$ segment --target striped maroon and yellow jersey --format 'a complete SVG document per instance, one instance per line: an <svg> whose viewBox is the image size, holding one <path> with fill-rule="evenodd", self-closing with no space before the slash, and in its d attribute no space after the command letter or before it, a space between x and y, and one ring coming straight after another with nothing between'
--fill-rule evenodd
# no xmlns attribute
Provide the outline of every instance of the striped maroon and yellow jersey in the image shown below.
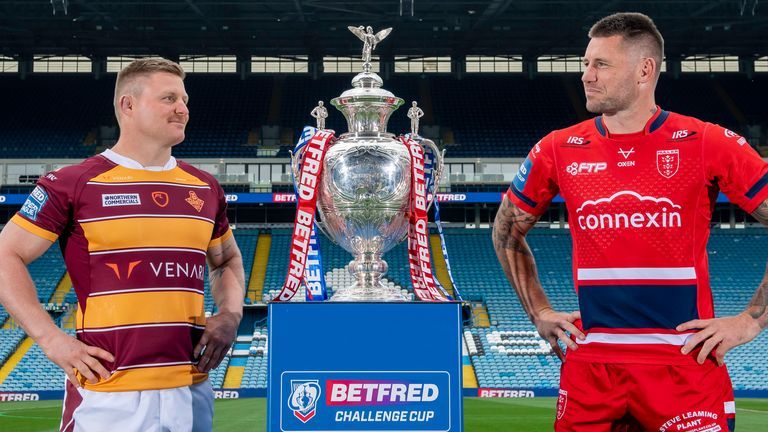
<svg viewBox="0 0 768 432"><path fill-rule="evenodd" d="M722 127L690 117L658 109L641 132L622 135L610 133L601 116L549 134L533 147L513 181L506 195L517 206L534 215L541 215L557 192L562 196L567 206L573 245L573 274L586 340L578 341L580 349L567 353L570 360L667 364L696 364L694 355L681 355L680 349L691 336L691 332L677 332L676 326L689 320L714 317L706 247L710 231L711 216L719 191L747 212L753 212L768 196L768 165L742 137Z"/></svg>
<svg viewBox="0 0 768 432"><path fill-rule="evenodd" d="M211 175L172 158L162 171L139 169L139 164L108 150L77 165L60 169L40 178L35 189L12 221L31 233L52 241L58 240L78 299L77 338L87 344L99 347L115 355L114 363L102 362L113 373L110 378L91 385L79 376L84 388L96 391L132 391L179 387L203 382L208 376L195 368L193 351L205 327L204 302L204 274L207 250L232 236L226 214L226 202L223 190Z"/></svg>

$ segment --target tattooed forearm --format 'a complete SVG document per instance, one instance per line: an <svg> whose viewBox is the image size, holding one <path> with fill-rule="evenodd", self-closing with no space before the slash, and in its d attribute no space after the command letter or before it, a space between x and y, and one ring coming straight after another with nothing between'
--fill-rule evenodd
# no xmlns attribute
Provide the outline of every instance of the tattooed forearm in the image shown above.
<svg viewBox="0 0 768 432"><path fill-rule="evenodd" d="M537 218L513 205L506 199L504 199L494 221L493 238L494 248L498 251L501 249L510 249L527 255L532 256L531 252L524 240L525 233L536 223Z"/></svg>
<svg viewBox="0 0 768 432"><path fill-rule="evenodd" d="M538 313L542 310L551 306L542 288L537 275L535 260L525 238L526 233L534 226L538 218L522 210L511 203L505 197L495 219L492 237L495 250L503 271L518 295L522 305L531 319L535 320Z"/></svg>
<svg viewBox="0 0 768 432"><path fill-rule="evenodd" d="M219 258L227 254L231 253L231 250L234 246L234 244L229 242L225 242L225 243L221 245L221 247L215 249L210 253L210 257L208 258L215 259Z"/></svg>
<svg viewBox="0 0 768 432"><path fill-rule="evenodd" d="M768 200L760 205L756 210L752 212L752 216L764 225L768 227Z"/></svg>
<svg viewBox="0 0 768 432"><path fill-rule="evenodd" d="M209 272L209 284L211 288L217 287L219 282L222 278L223 274L225 270L225 267L219 267Z"/></svg>
<svg viewBox="0 0 768 432"><path fill-rule="evenodd" d="M768 266L767 268L763 280L755 292L746 310L747 313L759 322L762 329L768 327Z"/></svg>
<svg viewBox="0 0 768 432"><path fill-rule="evenodd" d="M761 282L747 308L747 313L758 321L762 329L768 327L768 265L762 281ZM754 211L752 212L752 216L764 225L768 227L768 200L766 200Z"/></svg>

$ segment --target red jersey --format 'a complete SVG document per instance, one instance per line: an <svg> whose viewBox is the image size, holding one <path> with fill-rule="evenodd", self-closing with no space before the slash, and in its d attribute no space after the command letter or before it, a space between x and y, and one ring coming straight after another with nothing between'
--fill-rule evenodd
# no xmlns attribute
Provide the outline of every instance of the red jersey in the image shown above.
<svg viewBox="0 0 768 432"><path fill-rule="evenodd" d="M208 248L227 240L232 234L227 221L225 194L211 175L172 158L162 171L142 170L136 162L108 150L77 165L66 167L40 178L35 189L12 221L28 231L51 241L58 239L78 299L77 338L87 344L102 348L115 356L114 363L101 361L113 373L109 379L93 384L80 380L86 389L97 391L131 391L181 387L205 381L207 374L198 372L194 365L193 350L204 330L204 271Z"/></svg>
<svg viewBox="0 0 768 432"><path fill-rule="evenodd" d="M768 196L768 165L744 139L730 130L689 117L658 109L640 133L620 135L610 133L600 116L565 129L552 132L535 145L522 165L506 195L517 206L534 215L541 215L558 192L566 201L573 244L573 275L586 338L577 350L569 352L569 358L600 362L692 364L694 355L683 356L678 350L692 334L675 332L676 325L692 319L712 319L714 311L709 279L706 246L710 230L711 214L719 191L725 193L732 202L751 214Z"/></svg>

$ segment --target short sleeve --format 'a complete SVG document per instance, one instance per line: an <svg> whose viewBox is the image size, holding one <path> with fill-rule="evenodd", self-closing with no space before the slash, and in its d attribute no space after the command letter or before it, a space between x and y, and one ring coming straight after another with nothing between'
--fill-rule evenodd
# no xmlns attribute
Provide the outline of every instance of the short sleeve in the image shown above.
<svg viewBox="0 0 768 432"><path fill-rule="evenodd" d="M768 198L768 165L752 147L747 143L746 139L729 130L717 125L708 123L705 128L703 140L703 159L707 180L717 184L721 191L734 203L749 213L753 212L760 204Z"/></svg>
<svg viewBox="0 0 768 432"><path fill-rule="evenodd" d="M529 213L538 216L544 213L552 200L559 190L555 166L553 142L554 136L550 133L536 144L531 150L515 175L506 195L512 203Z"/></svg>
<svg viewBox="0 0 768 432"><path fill-rule="evenodd" d="M20 209L11 220L24 229L38 236L54 242L60 236L68 224L71 205L71 189L74 185L74 181L69 181L56 172L51 172L40 178L37 184Z"/></svg>
<svg viewBox="0 0 768 432"><path fill-rule="evenodd" d="M217 246L227 240L233 235L228 223L226 195L218 182L214 178L212 185L211 184L217 199L217 211L214 223L214 227L209 247Z"/></svg>

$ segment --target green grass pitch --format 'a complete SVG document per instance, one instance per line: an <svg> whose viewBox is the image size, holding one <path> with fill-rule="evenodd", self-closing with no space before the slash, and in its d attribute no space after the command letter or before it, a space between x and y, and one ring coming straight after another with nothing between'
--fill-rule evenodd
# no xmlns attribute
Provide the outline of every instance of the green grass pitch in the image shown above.
<svg viewBox="0 0 768 432"><path fill-rule="evenodd" d="M492 399L464 398L465 432L540 432L551 431L554 417L555 398L508 399ZM12 402L0 403L0 431L15 432L38 432L58 430L61 408L61 401L39 401L37 402ZM215 404L214 431L219 432L242 431L265 432L266 413L266 398L253 398L251 399L217 400ZM765 432L768 428L768 399L738 399L737 404L737 432Z"/></svg>

